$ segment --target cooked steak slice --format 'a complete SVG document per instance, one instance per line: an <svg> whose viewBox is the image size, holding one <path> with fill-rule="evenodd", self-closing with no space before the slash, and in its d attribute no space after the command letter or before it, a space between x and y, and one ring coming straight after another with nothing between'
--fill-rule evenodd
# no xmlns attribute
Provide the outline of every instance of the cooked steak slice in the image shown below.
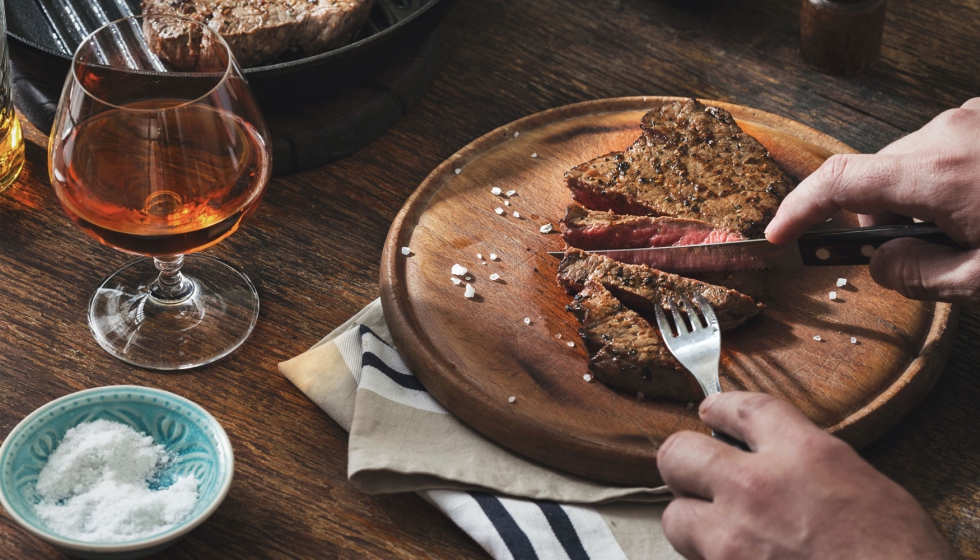
<svg viewBox="0 0 980 560"><path fill-rule="evenodd" d="M367 18L375 0L142 0L142 9L145 14L170 14L191 18L205 24L223 36L240 65L244 67L254 66L271 61L287 50L301 50L308 55L315 55L343 45ZM188 36L187 29L180 25L162 26L154 25L153 20L145 20L144 31L154 52L180 69L195 68L195 62L186 57L195 55L194 38Z"/></svg>
<svg viewBox="0 0 980 560"><path fill-rule="evenodd" d="M694 99L670 102L645 114L641 123L642 135L625 152L608 154L582 164L565 173L566 183L574 198L589 208L620 213L697 219L717 227L731 229L751 238L759 236L773 216L780 201L792 189L792 182L758 141L742 131L728 112L716 107L706 107Z"/></svg>
<svg viewBox="0 0 980 560"><path fill-rule="evenodd" d="M563 238L568 245L587 250L620 249L702 244L744 240L744 236L737 232L722 228L718 228L699 220L677 218L621 215L610 212L589 210L577 204L569 206L560 224Z"/></svg>
<svg viewBox="0 0 980 560"><path fill-rule="evenodd" d="M701 294L713 307L723 330L733 329L759 313L763 307L751 298L733 290L657 270L645 265L625 264L603 256L572 248L567 250L564 258L559 266L558 282L571 291L581 291L590 280L601 284L613 293L627 305L642 309L653 310L657 307L666 308L668 300L681 296L693 301L695 292Z"/></svg>
<svg viewBox="0 0 980 560"><path fill-rule="evenodd" d="M579 333L590 356L589 368L598 380L608 385L643 394L647 397L663 398L685 403L703 400L703 392L693 376L685 370L664 345L657 329L635 312L627 308L599 283L590 281L567 307L581 322Z"/></svg>

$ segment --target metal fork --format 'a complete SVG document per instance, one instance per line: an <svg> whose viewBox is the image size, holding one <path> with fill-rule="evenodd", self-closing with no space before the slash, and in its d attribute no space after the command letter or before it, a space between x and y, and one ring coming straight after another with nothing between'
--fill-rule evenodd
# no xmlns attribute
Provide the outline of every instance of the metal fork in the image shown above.
<svg viewBox="0 0 980 560"><path fill-rule="evenodd" d="M690 321L689 330L679 307L672 299L668 299L668 304L672 313L677 332L675 336L663 309L658 305L655 309L660 332L667 347L680 363L693 374L704 392L705 397L721 392L719 377L719 368L721 348L721 337L719 323L711 305L700 293L694 295L705 321L704 325L692 303L682 296L678 298ZM748 451L748 446L726 434L712 430L712 437Z"/></svg>

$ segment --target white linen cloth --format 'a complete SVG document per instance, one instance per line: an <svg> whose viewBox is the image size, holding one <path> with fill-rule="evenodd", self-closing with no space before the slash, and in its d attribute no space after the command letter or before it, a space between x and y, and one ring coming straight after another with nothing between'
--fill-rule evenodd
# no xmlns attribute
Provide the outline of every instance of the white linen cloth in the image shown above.
<svg viewBox="0 0 980 560"><path fill-rule="evenodd" d="M670 495L666 488L633 488L610 486L544 467L498 446L463 424L442 407L426 390L404 364L392 343L378 299L303 354L280 364L280 371L349 433L348 475L351 483L367 494L416 492L448 516L495 559L569 559L680 559L663 535L659 518Z"/></svg>

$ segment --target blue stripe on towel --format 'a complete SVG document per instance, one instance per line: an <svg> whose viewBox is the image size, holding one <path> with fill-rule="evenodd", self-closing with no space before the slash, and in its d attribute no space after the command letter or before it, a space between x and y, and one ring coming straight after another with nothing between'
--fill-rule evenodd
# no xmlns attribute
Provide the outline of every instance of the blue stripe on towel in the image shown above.
<svg viewBox="0 0 980 560"><path fill-rule="evenodd" d="M528 537L496 497L486 493L469 491L469 493L480 506L497 531L515 560L537 560L538 558Z"/></svg>
<svg viewBox="0 0 980 560"><path fill-rule="evenodd" d="M423 392L427 392L425 388L417 378L412 375L399 372L391 367L378 356L370 352L364 352L362 355L362 367L372 367L380 371L397 384L405 388Z"/></svg>
<svg viewBox="0 0 980 560"><path fill-rule="evenodd" d="M559 504L549 501L535 501L544 514L550 525L556 537L571 560L589 560L589 556L567 514Z"/></svg>

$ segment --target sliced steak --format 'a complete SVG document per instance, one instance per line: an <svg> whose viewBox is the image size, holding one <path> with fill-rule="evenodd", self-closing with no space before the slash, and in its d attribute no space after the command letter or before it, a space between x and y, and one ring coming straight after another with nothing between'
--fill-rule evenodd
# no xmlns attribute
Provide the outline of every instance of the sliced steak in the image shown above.
<svg viewBox="0 0 980 560"><path fill-rule="evenodd" d="M569 206L560 224L563 238L568 245L587 250L638 248L704 244L744 240L743 234L724 228L718 228L700 220L677 218L622 215L603 211L592 211L576 204Z"/></svg>
<svg viewBox="0 0 980 560"><path fill-rule="evenodd" d="M581 291L590 280L601 284L629 306L653 311L657 307L666 308L668 300L683 296L693 301L695 293L701 294L713 307L722 330L729 330L739 326L749 319L759 314L763 306L749 297L731 289L660 271L645 265L626 264L595 254L572 248L568 250L559 267L558 282L568 290Z"/></svg>
<svg viewBox="0 0 980 560"><path fill-rule="evenodd" d="M301 50L307 55L315 55L343 45L367 19L375 0L143 0L142 9L145 14L170 14L191 18L205 24L223 36L240 65L247 67L269 62L288 50ZM154 51L165 60L182 69L195 67L194 61L187 59L197 51L195 37L190 37L185 26L177 25L163 26L155 25L152 19L144 22L144 31Z"/></svg>
<svg viewBox="0 0 980 560"><path fill-rule="evenodd" d="M742 131L728 112L716 107L706 107L694 99L670 102L645 114L641 123L642 134L635 143L624 152L614 152L579 165L565 174L566 183L574 199L594 210L610 210L618 213L698 219L717 227L734 230L750 238L759 236L772 218L780 201L792 189L792 182L758 141Z"/></svg>
<svg viewBox="0 0 980 560"><path fill-rule="evenodd" d="M628 309L599 283L590 281L566 308L579 318L581 326L579 332L589 356L589 368L598 380L608 385L643 394L647 397L663 398L681 402L696 402L703 399L703 392L693 376L686 371L665 346L656 328L632 310Z"/></svg>

